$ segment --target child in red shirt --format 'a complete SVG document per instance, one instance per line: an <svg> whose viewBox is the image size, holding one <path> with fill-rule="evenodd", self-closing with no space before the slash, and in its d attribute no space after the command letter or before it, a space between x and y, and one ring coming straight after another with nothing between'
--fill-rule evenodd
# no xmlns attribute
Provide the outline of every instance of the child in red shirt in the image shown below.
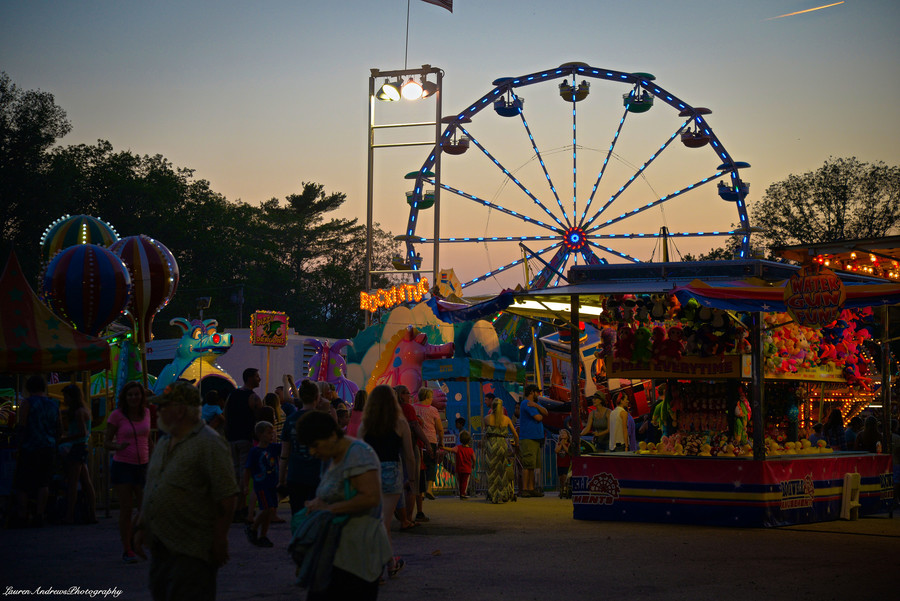
<svg viewBox="0 0 900 601"><path fill-rule="evenodd" d="M455 454L456 460L456 471L459 488L459 495L460 499L468 499L468 483L474 467L475 459L475 455L474 451L471 447L471 436L468 431L462 430L459 436L460 444L452 448L446 448L446 450Z"/></svg>
<svg viewBox="0 0 900 601"><path fill-rule="evenodd" d="M567 481L571 463L571 436L568 430L562 428L559 432L559 436L556 447L557 472L559 485L560 497L563 498L570 495L567 486Z"/></svg>

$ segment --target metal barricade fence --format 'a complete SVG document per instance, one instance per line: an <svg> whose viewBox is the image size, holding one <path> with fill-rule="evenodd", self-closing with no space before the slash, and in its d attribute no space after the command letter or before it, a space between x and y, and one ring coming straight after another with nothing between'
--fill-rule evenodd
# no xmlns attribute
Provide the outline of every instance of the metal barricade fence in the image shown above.
<svg viewBox="0 0 900 601"><path fill-rule="evenodd" d="M556 463L556 437L548 434L542 448L542 462L538 481L536 485L544 490L557 490L558 482ZM485 453L482 433L472 434L472 446L475 453L475 463L469 485L469 494L484 495L488 489ZM435 485L438 492L458 494L458 485L455 473L455 465L452 453L447 453L438 467L438 473ZM513 456L515 488L517 492L521 489L521 481L522 467L518 452Z"/></svg>

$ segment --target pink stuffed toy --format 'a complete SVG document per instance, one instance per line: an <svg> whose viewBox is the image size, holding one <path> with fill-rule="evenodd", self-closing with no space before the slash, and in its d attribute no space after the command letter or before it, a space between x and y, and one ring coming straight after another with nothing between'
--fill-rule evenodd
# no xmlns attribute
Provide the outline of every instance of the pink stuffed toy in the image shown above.
<svg viewBox="0 0 900 601"><path fill-rule="evenodd" d="M660 360L663 356L664 348L666 340L666 330L661 326L658 325L653 327L651 333L653 359L656 361Z"/></svg>
<svg viewBox="0 0 900 601"><path fill-rule="evenodd" d="M634 349L635 335L635 330L630 325L622 324L618 329L616 337L614 357L631 360Z"/></svg>

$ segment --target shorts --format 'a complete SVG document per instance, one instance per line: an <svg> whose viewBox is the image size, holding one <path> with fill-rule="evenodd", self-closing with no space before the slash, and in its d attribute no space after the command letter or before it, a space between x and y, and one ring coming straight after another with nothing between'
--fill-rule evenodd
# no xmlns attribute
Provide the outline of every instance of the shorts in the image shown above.
<svg viewBox="0 0 900 601"><path fill-rule="evenodd" d="M437 472L437 465L436 461L437 451L437 445L433 443L429 443L431 454L429 455L427 451L423 450L422 455L422 460L424 465L425 479L429 482L435 481Z"/></svg>
<svg viewBox="0 0 900 601"><path fill-rule="evenodd" d="M402 493L403 489L403 471L400 466L400 463L396 461L389 461L387 462L381 462L381 490L383 495L398 495Z"/></svg>
<svg viewBox="0 0 900 601"><path fill-rule="evenodd" d="M250 440L238 440L229 442L232 457L232 461L236 479L239 484L242 482L243 471L246 465L247 458L251 445Z"/></svg>
<svg viewBox="0 0 900 601"><path fill-rule="evenodd" d="M88 452L86 443L82 442L73 444L65 455L63 455L63 461L65 465L70 467L79 464L83 464L87 462Z"/></svg>
<svg viewBox="0 0 900 601"><path fill-rule="evenodd" d="M570 467L569 465L557 465L557 475L560 476L565 476L568 474Z"/></svg>
<svg viewBox="0 0 900 601"><path fill-rule="evenodd" d="M276 488L264 488L262 489L254 489L259 507L260 510L277 509L278 505L278 498Z"/></svg>
<svg viewBox="0 0 900 601"><path fill-rule="evenodd" d="M112 485L133 485L142 487L146 484L147 464L133 464L121 462L113 460L110 469L110 481Z"/></svg>
<svg viewBox="0 0 900 601"><path fill-rule="evenodd" d="M532 470L541 468L541 452L542 440L532 439L520 439L520 447L523 469Z"/></svg>
<svg viewBox="0 0 900 601"><path fill-rule="evenodd" d="M53 473L56 448L48 447L28 451L20 450L14 475L13 488L26 493L33 493L42 488L48 487Z"/></svg>

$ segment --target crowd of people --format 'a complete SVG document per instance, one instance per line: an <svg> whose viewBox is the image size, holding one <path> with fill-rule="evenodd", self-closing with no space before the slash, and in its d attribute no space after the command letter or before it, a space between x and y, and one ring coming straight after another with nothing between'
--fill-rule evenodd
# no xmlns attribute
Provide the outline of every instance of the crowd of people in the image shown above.
<svg viewBox="0 0 900 601"><path fill-rule="evenodd" d="M445 445L444 425L430 389L424 387L413 394L404 386L375 386L370 393L360 389L350 405L338 396L332 384L283 376L283 385L259 398L260 371L250 367L242 373L242 386L225 395L211 390L203 397L191 382L179 380L154 397L138 381L125 384L106 423L102 447L111 453L109 481L119 505L118 526L124 563L137 563L150 550L150 580L153 599L215 599L217 569L227 562L229 526L241 523L249 543L262 549L277 546L268 536L283 501L289 503L294 539L290 545L309 599L351 598L375 599L379 584L397 576L406 564L392 549L392 522L404 531L430 520L424 511L426 500L435 500L437 468L442 454L451 457L460 501L471 497L477 455L465 419L457 415L454 444ZM45 379L34 375L25 382L26 394L18 413L19 455L14 479L18 525L42 526L47 509L49 483L58 455L66 478L63 523L96 523L94 486L88 464L92 411L76 384L62 388L63 408L48 396ZM500 398L488 393L481 443L486 501L496 504L544 494L538 479L547 436L543 421L548 415L537 386L527 384L511 418ZM638 438L649 441L660 434L649 419L633 420L627 394L598 392L590 399L592 404L581 433L597 452L636 451ZM846 429L838 409L812 433L836 449L881 452L882 433L875 417L851 419ZM554 449L560 496L565 496L573 452L570 431L560 428ZM893 419L894 483L900 483L900 433ZM318 543L315 561L304 549L313 534ZM330 562L327 570L315 568L321 561Z"/></svg>

